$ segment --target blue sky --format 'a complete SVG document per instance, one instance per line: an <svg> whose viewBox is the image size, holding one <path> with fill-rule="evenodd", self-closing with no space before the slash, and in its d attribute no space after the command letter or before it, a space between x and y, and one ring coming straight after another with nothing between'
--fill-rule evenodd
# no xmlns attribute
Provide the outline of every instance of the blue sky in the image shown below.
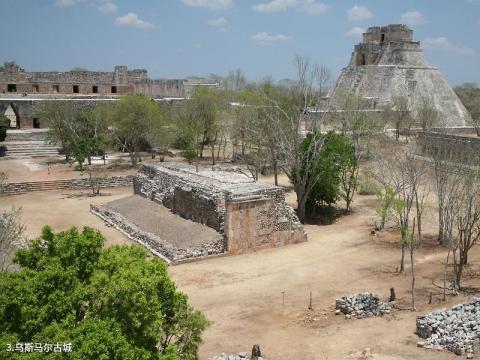
<svg viewBox="0 0 480 360"><path fill-rule="evenodd" d="M25 69L34 71L67 70L77 66L93 70L111 71L116 64L126 65L130 68L146 68L152 78L182 78L190 75L227 74L229 70L241 68L250 80L259 80L269 75L277 80L294 77L293 57L297 54L310 57L314 61L325 65L331 70L333 79L347 63L354 45L361 40L360 32L370 26L394 23L408 23L414 30L414 39L422 42L429 63L438 67L453 85L469 82L480 84L480 0L370 0L358 1L340 0L195 0L3 0L0 4L0 61L14 60Z"/></svg>

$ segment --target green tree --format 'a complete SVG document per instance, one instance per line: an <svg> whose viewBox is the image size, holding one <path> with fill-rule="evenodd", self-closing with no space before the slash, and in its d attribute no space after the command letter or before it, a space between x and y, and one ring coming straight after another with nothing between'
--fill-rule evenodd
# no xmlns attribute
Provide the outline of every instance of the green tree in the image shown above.
<svg viewBox="0 0 480 360"><path fill-rule="evenodd" d="M32 242L29 247L18 251L14 261L22 268L16 272L0 272L0 346L3 352L7 343L24 342L37 342L41 343L64 342L72 344L72 354L36 354L32 355L20 354L17 358L66 358L81 359L149 359L165 360L196 359L198 347L201 341L201 334L208 324L203 315L189 306L186 295L178 291L168 275L166 264L158 258L147 260L147 251L137 246L118 246L102 249L104 238L101 233L85 227L81 233L75 228L55 234L49 227L45 227L40 237Z"/></svg>
<svg viewBox="0 0 480 360"><path fill-rule="evenodd" d="M47 136L49 142L62 144L67 160L72 156L78 164L79 170L83 170L85 160L88 160L88 164L91 164L91 156L101 152L104 153L108 142L108 114L111 113L111 106L107 104L79 104L75 102L59 101L44 101L35 106L34 111L35 115L39 118L47 122L49 129Z"/></svg>
<svg viewBox="0 0 480 360"><path fill-rule="evenodd" d="M310 172L309 177L313 177L318 178L308 198L306 207L307 215L311 216L317 207L324 205L330 206L336 203L339 199L343 199L346 203L346 210L350 211L354 193L356 188L357 164L352 144L345 136L332 131L326 134L317 133L315 134L308 133L301 145L301 155L305 162L311 156L307 152L313 149L310 144L315 136L319 139L314 140L323 144L314 166L310 166ZM305 171L303 167L301 171Z"/></svg>
<svg viewBox="0 0 480 360"><path fill-rule="evenodd" d="M142 146L149 138L158 136L158 132L162 129L159 125L164 121L164 119L158 105L153 99L141 94L131 94L121 97L111 117L111 127L114 141L124 150L128 151L130 155L132 166L136 165L139 159L139 152Z"/></svg>

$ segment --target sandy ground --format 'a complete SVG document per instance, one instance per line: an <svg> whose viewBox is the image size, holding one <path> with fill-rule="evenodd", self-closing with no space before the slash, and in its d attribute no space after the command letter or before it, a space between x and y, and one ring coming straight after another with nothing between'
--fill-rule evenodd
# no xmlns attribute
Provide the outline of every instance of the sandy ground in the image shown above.
<svg viewBox="0 0 480 360"><path fill-rule="evenodd" d="M374 215L375 199L371 196L357 196L354 203L354 213L337 220L334 224L326 226L307 225L308 242L283 248L264 250L245 255L222 257L173 266L168 269L179 289L187 294L193 306L205 313L211 324L204 336L204 341L200 349L200 360L223 352L232 353L250 350L253 344L258 343L268 359L367 359L361 354L367 347L374 359L453 359L458 357L447 352L439 352L417 348L418 337L414 334L416 316L437 308L446 307L465 301L468 297L464 295L441 301L440 290L432 282L441 283L445 250L427 242L417 253L417 311L397 310L389 317L347 321L341 316L334 316L334 299L345 294L363 291L377 292L384 300L388 297L390 287L395 287L400 307L408 309L410 296L410 267L407 261L407 273L399 276L396 272L400 256L397 234L385 232L372 237L370 223ZM36 236L44 224L50 224L57 230L86 225L102 230L107 238L107 245L134 243L89 212L89 203L102 203L130 196L131 188L105 189L111 195L92 198L78 191L55 191L0 197L0 209L8 208L13 205L24 208L22 218L27 225L27 236ZM478 287L479 253L476 247L469 258L472 265L467 269L465 285ZM432 212L430 224L426 222L427 239L434 237ZM307 310L311 291L314 310ZM433 303L428 305L430 291L434 294ZM294 201L294 194L287 194L288 201Z"/></svg>
<svg viewBox="0 0 480 360"><path fill-rule="evenodd" d="M21 219L26 226L26 230L25 235L29 238L34 238L39 235L42 227L47 224L57 231L64 230L74 226L81 228L85 226L93 227L101 231L106 236L106 245L119 244L133 244L134 242L118 231L111 227L106 226L104 221L89 211L90 204L99 204L128 196L132 194L132 190L129 186L128 188L120 188L106 189L102 190L102 196L95 197L91 197L88 191L73 191L61 190L42 192L34 192L27 194L8 196L0 196L0 210L9 209L13 206L17 208L21 208Z"/></svg>
<svg viewBox="0 0 480 360"><path fill-rule="evenodd" d="M49 158L37 158L33 159L0 159L0 171L6 173L8 177L6 181L11 182L44 181L55 180L60 180L78 178L85 176L79 171L74 171L74 166L62 161L48 164ZM106 170L110 176L128 175L137 173L135 169L128 166L128 159L124 160L125 166L115 168Z"/></svg>
<svg viewBox="0 0 480 360"><path fill-rule="evenodd" d="M398 306L408 308L410 296L410 274L399 275L395 273L400 254L398 247L386 236L382 238L370 235L370 228L367 224L372 213L372 197L358 197L354 213L329 226L307 226L309 242L289 247L267 250L245 255L221 258L171 267L170 272L180 289L188 294L193 305L204 312L212 324L205 334L199 357L203 359L223 351L230 353L249 350L253 344L258 343L269 359L358 359L363 349L369 348L375 359L452 359L457 357L448 353L423 350L416 347L417 337L414 333L416 316L436 307L446 307L459 302L464 298L450 299L448 303L440 302L440 290L431 284L432 279L440 283L444 251L427 246L417 253L418 272L417 303L418 312L396 310L391 317L347 321L341 316L334 316L334 302L336 297L353 292L368 291L376 292L384 299L388 298L390 287L394 286L400 300ZM314 311L308 311L309 295L312 291ZM434 292L433 304L428 306L428 298L430 291Z"/></svg>

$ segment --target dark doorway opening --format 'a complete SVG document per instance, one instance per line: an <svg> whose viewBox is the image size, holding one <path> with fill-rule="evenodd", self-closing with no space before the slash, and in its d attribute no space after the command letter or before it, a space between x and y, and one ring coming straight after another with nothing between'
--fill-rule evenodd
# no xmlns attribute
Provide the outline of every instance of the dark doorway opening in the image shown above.
<svg viewBox="0 0 480 360"><path fill-rule="evenodd" d="M79 93L79 86L77 85L73 85L73 93Z"/></svg>
<svg viewBox="0 0 480 360"><path fill-rule="evenodd" d="M36 129L40 128L40 120L37 118L33 118L33 128L38 128Z"/></svg>
<svg viewBox="0 0 480 360"><path fill-rule="evenodd" d="M111 86L111 92L112 94L116 94L117 92L117 87L115 86Z"/></svg>
<svg viewBox="0 0 480 360"><path fill-rule="evenodd" d="M7 87L7 91L10 92L17 92L17 89L16 84L8 84Z"/></svg>
<svg viewBox="0 0 480 360"><path fill-rule="evenodd" d="M33 86L32 84L32 92L34 93L38 93L39 91L39 86L38 84L34 84Z"/></svg>
<svg viewBox="0 0 480 360"><path fill-rule="evenodd" d="M59 85L53 85L53 92L55 93L59 93Z"/></svg>
<svg viewBox="0 0 480 360"><path fill-rule="evenodd" d="M93 86L92 89L93 94L94 93L98 93L98 86Z"/></svg>
<svg viewBox="0 0 480 360"><path fill-rule="evenodd" d="M363 66L361 65L366 65L366 59L365 54L361 53L357 55L357 65Z"/></svg>
<svg viewBox="0 0 480 360"><path fill-rule="evenodd" d="M385 39L385 34L381 34L381 43L383 43Z"/></svg>

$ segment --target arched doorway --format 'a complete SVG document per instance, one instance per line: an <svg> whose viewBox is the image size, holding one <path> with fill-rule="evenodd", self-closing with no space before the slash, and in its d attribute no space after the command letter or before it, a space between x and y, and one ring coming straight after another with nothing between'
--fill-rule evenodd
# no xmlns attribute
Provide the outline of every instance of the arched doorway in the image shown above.
<svg viewBox="0 0 480 360"><path fill-rule="evenodd" d="M15 107L12 103L10 103L4 113L4 114L10 121L10 128L18 128L20 127L20 123L19 118L17 111Z"/></svg>

